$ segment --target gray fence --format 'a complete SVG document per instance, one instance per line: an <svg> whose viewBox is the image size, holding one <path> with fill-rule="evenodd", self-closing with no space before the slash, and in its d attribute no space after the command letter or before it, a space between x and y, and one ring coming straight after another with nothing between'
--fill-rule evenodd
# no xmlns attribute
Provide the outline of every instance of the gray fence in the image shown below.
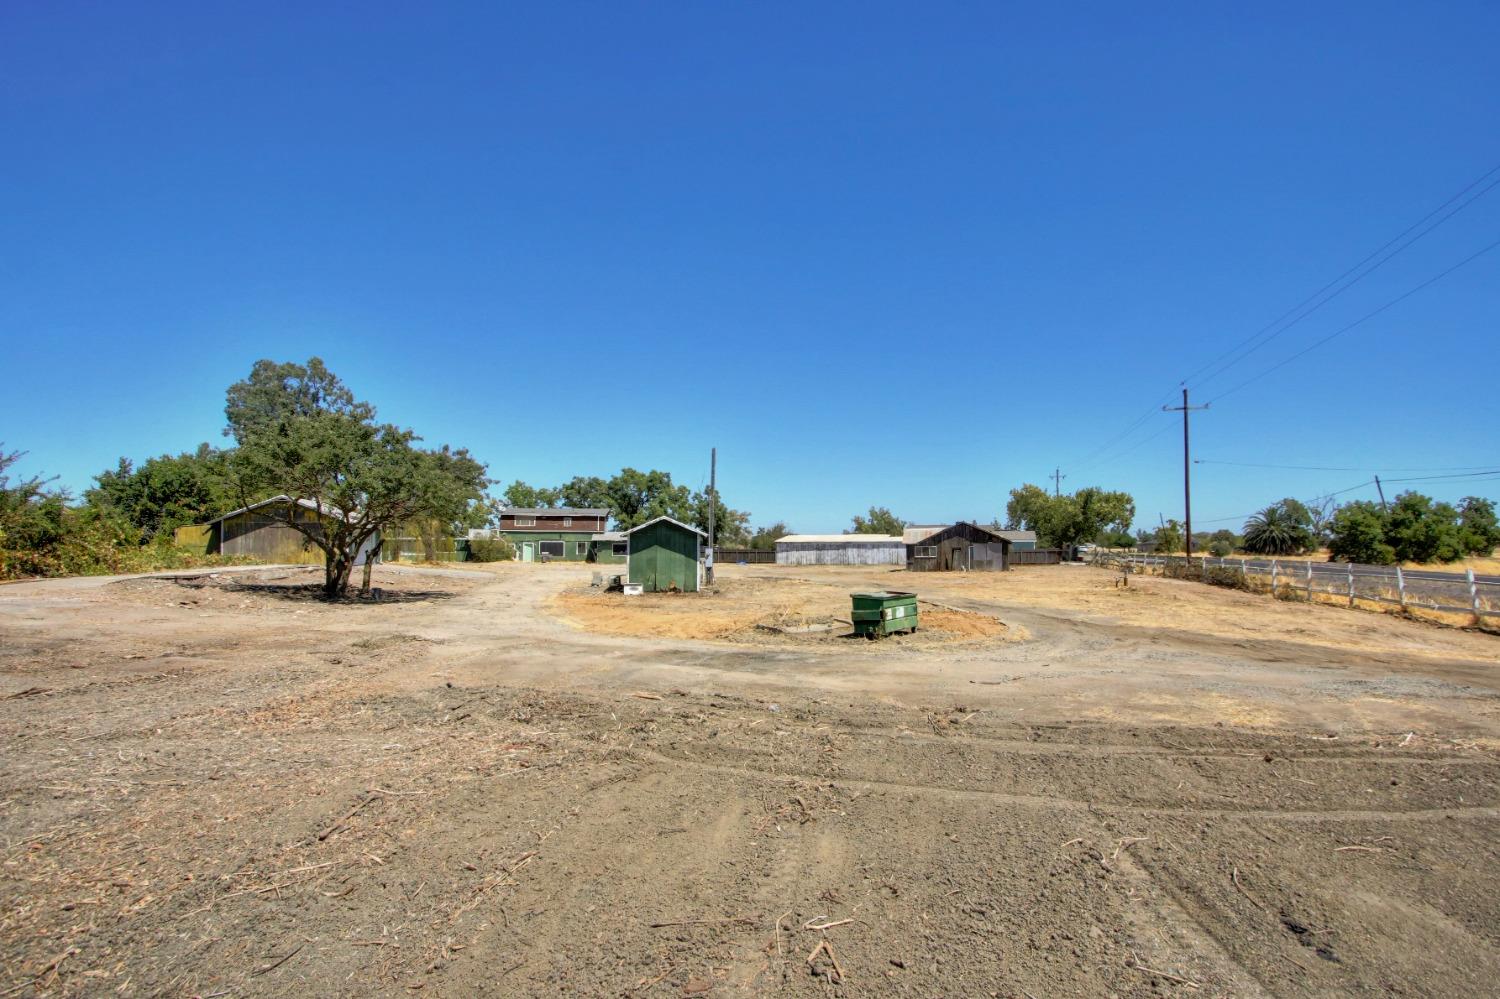
<svg viewBox="0 0 1500 999"><path fill-rule="evenodd" d="M1470 569L1462 573L1427 570L1404 570L1400 567L1266 558L1220 558L1209 556L1173 556L1095 552L1094 564L1122 566L1141 571L1253 590L1264 590L1278 596L1357 606L1363 602L1397 606L1403 610L1462 615L1477 625L1487 618L1500 618L1500 578L1476 577Z"/></svg>

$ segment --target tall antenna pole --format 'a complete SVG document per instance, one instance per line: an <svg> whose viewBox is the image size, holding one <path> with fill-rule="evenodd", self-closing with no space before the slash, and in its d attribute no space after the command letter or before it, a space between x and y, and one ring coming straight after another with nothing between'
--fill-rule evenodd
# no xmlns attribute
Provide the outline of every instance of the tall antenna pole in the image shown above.
<svg viewBox="0 0 1500 999"><path fill-rule="evenodd" d="M712 586L714 580L714 551L716 524L717 495L716 486L716 447L711 449L711 466L709 492L708 552L705 569L706 582Z"/></svg>
<svg viewBox="0 0 1500 999"><path fill-rule="evenodd" d="M1056 497L1060 495L1060 480L1067 477L1060 473L1060 468L1056 468L1053 476L1055 485L1054 486L1054 496Z"/></svg>
<svg viewBox="0 0 1500 999"><path fill-rule="evenodd" d="M1190 468L1189 414L1193 409L1205 410L1209 408L1208 404L1194 408L1189 403L1189 391L1185 386L1182 391L1182 405L1178 407L1163 406L1163 411L1181 411L1183 415L1183 448L1185 519L1185 552L1188 557L1192 555L1193 546L1191 512Z"/></svg>

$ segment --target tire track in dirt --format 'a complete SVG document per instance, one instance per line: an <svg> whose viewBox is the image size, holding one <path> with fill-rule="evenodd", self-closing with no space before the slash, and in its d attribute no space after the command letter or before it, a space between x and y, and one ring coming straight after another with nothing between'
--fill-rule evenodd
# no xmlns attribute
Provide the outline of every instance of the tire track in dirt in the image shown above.
<svg viewBox="0 0 1500 999"><path fill-rule="evenodd" d="M620 754L710 773L772 781L838 785L868 791L887 791L918 794L955 800L982 801L1036 808L1072 810L1091 813L1103 812L1144 817L1183 817L1259 819L1292 822L1356 821L1413 822L1458 819L1500 819L1500 806L1471 806L1405 810L1305 809L1238 809L1141 806L1047 796L919 784L863 778L836 777L792 770L775 771L700 762L637 746L617 749Z"/></svg>

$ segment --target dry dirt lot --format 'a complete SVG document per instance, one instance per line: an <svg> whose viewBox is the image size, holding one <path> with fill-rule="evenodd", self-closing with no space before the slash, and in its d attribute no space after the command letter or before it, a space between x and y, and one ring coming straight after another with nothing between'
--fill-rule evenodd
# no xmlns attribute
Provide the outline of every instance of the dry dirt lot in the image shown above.
<svg viewBox="0 0 1500 999"><path fill-rule="evenodd" d="M1043 566L995 576L892 573L873 569L729 567L721 594L654 598L633 606L588 592L586 567L506 565L441 571L380 570L381 601L328 605L310 597L306 572L282 569L118 581L65 580L0 588L0 995L998 996L1492 995L1500 978L1500 637L1161 579L1135 579L1123 591L1103 569ZM764 630L836 617L850 589L915 589L951 626L880 644Z"/></svg>

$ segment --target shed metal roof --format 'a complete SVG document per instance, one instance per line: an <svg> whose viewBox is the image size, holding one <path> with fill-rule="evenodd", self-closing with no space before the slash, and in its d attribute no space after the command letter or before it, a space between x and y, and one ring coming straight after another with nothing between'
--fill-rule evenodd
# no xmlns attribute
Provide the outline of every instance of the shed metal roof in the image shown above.
<svg viewBox="0 0 1500 999"><path fill-rule="evenodd" d="M624 542L627 538L627 532L618 531L608 532L595 533L591 537L592 541L605 542Z"/></svg>
<svg viewBox="0 0 1500 999"><path fill-rule="evenodd" d="M624 533L632 534L661 521L666 521L700 536L706 538L707 532L666 515L661 515L637 526Z"/></svg>
<svg viewBox="0 0 1500 999"><path fill-rule="evenodd" d="M811 543L830 544L837 543L860 544L902 544L902 539L896 536L868 534L845 534L815 535L807 534L805 535L788 535L778 539L776 543Z"/></svg>
<svg viewBox="0 0 1500 999"><path fill-rule="evenodd" d="M281 494L226 513L206 522L209 526L229 518L273 504L284 504L293 501L289 495ZM319 504L314 501L306 499L297 499L296 504L303 508L319 512L325 516L335 517L342 520L344 515L335 508Z"/></svg>

